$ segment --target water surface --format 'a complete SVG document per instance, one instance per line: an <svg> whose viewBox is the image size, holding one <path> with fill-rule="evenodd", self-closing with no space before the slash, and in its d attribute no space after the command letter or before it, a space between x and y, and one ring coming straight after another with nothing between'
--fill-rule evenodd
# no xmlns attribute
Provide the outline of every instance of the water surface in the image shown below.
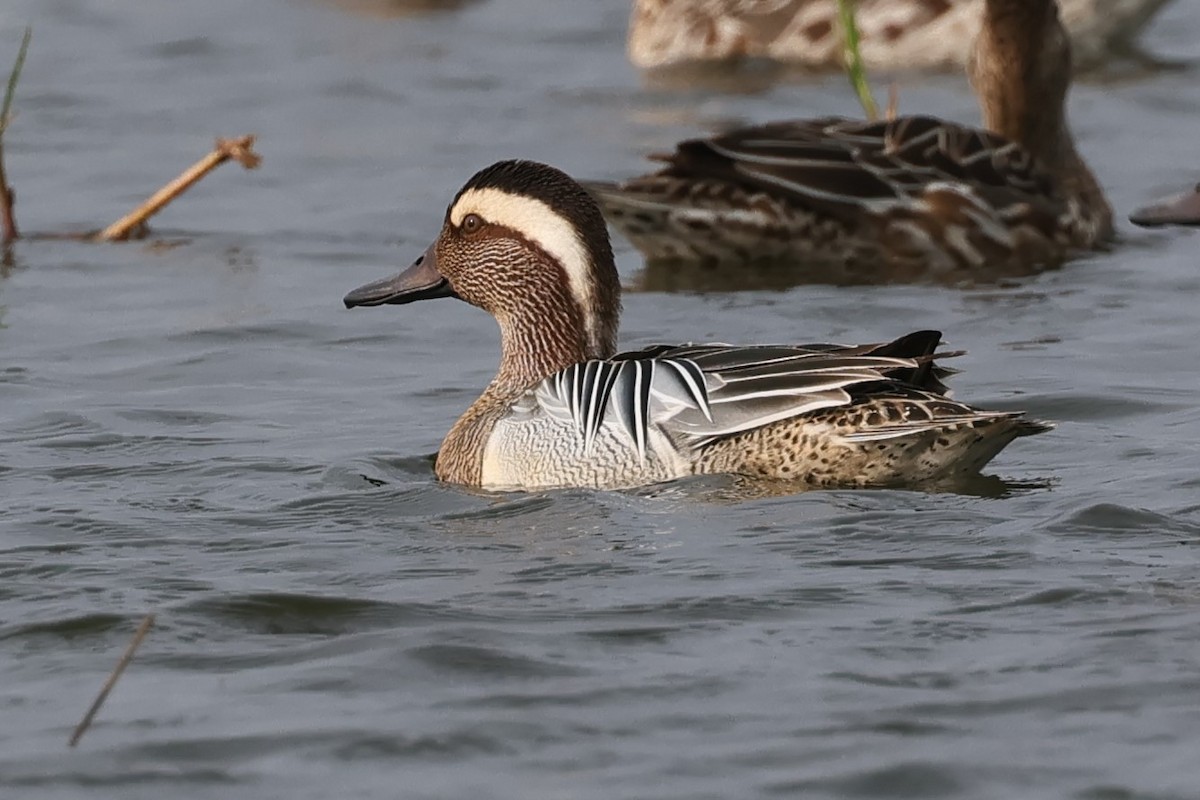
<svg viewBox="0 0 1200 800"><path fill-rule="evenodd" d="M500 157L537 157L583 177L616 178L642 168L642 154L716 125L797 114L857 113L839 75L718 93L643 83L622 56L626 4L612 0L476 2L447 14L378 14L365 2L160 3L17 0L0 12L0 53L13 53L26 21L36 28L6 152L26 231L84 230L108 223L224 135L260 134L261 171L225 166L155 221L173 248L22 241L0 281L0 786L5 797L420 798L1195 798L1200 701L1200 409L1197 234L1123 229L1121 247L1038 277L977 289L796 287L775 291L627 295L622 341L876 341L931 326L965 349L957 396L1060 421L1056 432L1014 443L972 492L833 491L760 498L721 478L624 493L574 491L496 496L435 484L430 459L446 429L493 373L498 348L495 326L481 311L449 301L350 313L340 307L344 291L408 264L438 231L446 203L470 173ZM1200 88L1195 69L1088 81L1073 94L1072 115L1082 147L1123 211L1198 179L1193 143ZM65 741L142 616L152 610L159 622L78 750ZM974 101L958 76L901 79L901 109L975 119ZM1189 1L1171 6L1145 39L1154 53L1199 58L1200 11ZM618 241L619 266L628 285L643 281L638 256Z"/></svg>

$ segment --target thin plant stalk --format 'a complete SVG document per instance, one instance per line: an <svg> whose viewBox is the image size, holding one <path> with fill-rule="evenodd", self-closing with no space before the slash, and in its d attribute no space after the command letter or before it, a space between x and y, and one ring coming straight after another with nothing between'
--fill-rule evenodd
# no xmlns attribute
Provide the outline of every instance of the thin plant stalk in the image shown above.
<svg viewBox="0 0 1200 800"><path fill-rule="evenodd" d="M146 615L138 627L124 652L102 687L99 693L72 734L68 743L70 747L74 748L88 729L97 713L119 678L132 659L138 647L154 623L155 615L151 613Z"/></svg>
<svg viewBox="0 0 1200 800"><path fill-rule="evenodd" d="M29 46L32 31L31 27L26 27L16 60L9 76L3 102L0 106L0 244L5 245L11 244L19 235L13 209L16 197L7 182L3 156L3 135L11 119L11 108L16 88Z"/></svg>
<svg viewBox="0 0 1200 800"><path fill-rule="evenodd" d="M839 18L843 32L845 65L848 77L868 120L874 121L879 118L878 107L871 91L860 53L860 39L855 16L855 0L838 0Z"/></svg>

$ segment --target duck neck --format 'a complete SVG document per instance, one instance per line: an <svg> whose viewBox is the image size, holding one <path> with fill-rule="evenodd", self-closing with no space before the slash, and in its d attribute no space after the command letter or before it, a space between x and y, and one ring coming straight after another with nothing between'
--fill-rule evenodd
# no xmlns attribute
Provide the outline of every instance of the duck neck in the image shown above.
<svg viewBox="0 0 1200 800"><path fill-rule="evenodd" d="M1107 202L1100 184L1078 150L1068 125L1065 108L1046 108L1041 114L1022 103L992 103L984 105L984 127L1019 144L1035 158L1042 168L1051 174L1065 197L1076 198L1089 207L1107 208Z"/></svg>
<svg viewBox="0 0 1200 800"><path fill-rule="evenodd" d="M970 75L981 105L984 127L1020 145L1038 160L1039 165L1052 175L1064 198L1080 203L1082 213L1095 219L1100 226L1111 228L1111 210L1098 181L1078 151L1068 123L1066 104L1072 69L1067 35L1059 19L1054 0L986 0L982 27L975 43Z"/></svg>
<svg viewBox="0 0 1200 800"><path fill-rule="evenodd" d="M587 330L578 307L570 303L552 303L526 302L521 306L496 315L501 331L501 358L497 375L480 396L455 423L443 441L437 460L436 471L441 480L470 485L480 485L486 445L495 426L509 411L512 404L526 391L547 377L573 364L592 358L604 358L612 355L612 346L604 348L589 346Z"/></svg>
<svg viewBox="0 0 1200 800"><path fill-rule="evenodd" d="M582 312L574 303L552 303L530 302L523 308L516 308L497 315L501 336L501 355L498 373L483 395L492 401L512 402L523 392L547 377L572 365L593 358L604 358L613 354L591 344Z"/></svg>
<svg viewBox="0 0 1200 800"><path fill-rule="evenodd" d="M591 359L605 359L614 355L619 301L615 266L608 261L608 271L577 269L578 274L607 276L612 280L572 280L570 272L547 264L545 269L530 270L528 282L521 292L506 297L502 307L490 309L499 324L501 336L501 357L498 372L481 401L508 403L545 378L574 364Z"/></svg>
<svg viewBox="0 0 1200 800"><path fill-rule="evenodd" d="M620 309L619 281L598 208L593 223L602 236L601 257L593 271L584 264L577 264L574 271L545 259L526 264L524 269L513 268L509 274L496 276L491 288L503 287L484 302L477 303L496 318L501 332L501 357L497 374L481 395L456 422L443 441L435 469L441 480L480 486L488 441L497 423L510 413L513 403L542 380L574 364L591 359L606 359L615 354L615 341Z"/></svg>
<svg viewBox="0 0 1200 800"><path fill-rule="evenodd" d="M1058 164L1065 160L1079 161L1067 126L1066 99L1070 82L1070 51L1053 0L986 0L981 27L974 44L970 76L980 103L985 127L1021 145L1048 165Z"/></svg>
<svg viewBox="0 0 1200 800"><path fill-rule="evenodd" d="M1063 120L1059 136L1053 147L1043 152L1034 152L1042 164L1055 178L1063 197L1079 204L1080 212L1089 219L1087 224L1096 226L1098 235L1104 239L1112 234L1112 210L1100 183L1077 149L1072 135Z"/></svg>

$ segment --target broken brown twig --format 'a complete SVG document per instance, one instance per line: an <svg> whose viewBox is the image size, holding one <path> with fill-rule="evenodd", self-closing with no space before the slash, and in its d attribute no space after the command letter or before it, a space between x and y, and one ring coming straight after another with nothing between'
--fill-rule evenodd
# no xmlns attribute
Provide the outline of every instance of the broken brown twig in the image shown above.
<svg viewBox="0 0 1200 800"><path fill-rule="evenodd" d="M90 726L93 719L121 675L132 659L138 647L154 623L155 615L151 613L146 615L135 632L129 644L101 689L99 693L70 737L69 746L74 748Z"/></svg>
<svg viewBox="0 0 1200 800"><path fill-rule="evenodd" d="M136 209L94 236L97 241L122 241L127 239L151 217L220 164L232 159L238 161L247 169L256 168L261 162L261 157L253 151L254 135L248 135L235 139L217 139L214 150L154 194Z"/></svg>

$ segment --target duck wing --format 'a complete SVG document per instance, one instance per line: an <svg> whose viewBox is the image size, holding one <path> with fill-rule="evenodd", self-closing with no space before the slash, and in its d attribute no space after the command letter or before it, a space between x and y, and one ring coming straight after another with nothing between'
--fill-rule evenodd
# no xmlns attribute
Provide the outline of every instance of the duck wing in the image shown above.
<svg viewBox="0 0 1200 800"><path fill-rule="evenodd" d="M866 122L841 118L783 121L737 129L717 136L682 141L671 154L654 157L667 163L658 173L628 182L624 188L635 188L638 182L671 179L695 187L718 183L782 198L797 206L842 219L856 218L865 208L877 212L909 202L931 189L952 185L966 187L993 208L1036 202L1057 213L1060 204L1054 192L1052 179L1024 148L996 134L927 116L908 116L886 121Z"/></svg>
<svg viewBox="0 0 1200 800"><path fill-rule="evenodd" d="M726 344L679 345L675 344L654 344L639 350L620 353L612 357L613 361L635 358L652 358L667 355L682 357L703 353L727 352L731 349L756 353L761 358L767 358L772 350L789 357L798 353L836 353L846 356L881 356L916 361L917 367L895 367L886 371L886 377L936 394L947 395L950 389L941 381L959 371L935 362L934 353L942 343L940 331L924 329L887 342L850 345L839 343L808 343L804 344L743 346L736 348ZM939 361L964 355L964 350L937 352L936 357Z"/></svg>
<svg viewBox="0 0 1200 800"><path fill-rule="evenodd" d="M652 428L695 450L715 440L822 409L849 404L868 390L909 389L928 399L940 396L921 386L941 386L932 367L932 351L940 339L939 333L927 330L883 345L842 346L838 345L659 345L607 359L578 363L549 377L531 391L532 399L546 414L573 423L589 448L604 427L611 425L626 433L643 460L649 447Z"/></svg>

